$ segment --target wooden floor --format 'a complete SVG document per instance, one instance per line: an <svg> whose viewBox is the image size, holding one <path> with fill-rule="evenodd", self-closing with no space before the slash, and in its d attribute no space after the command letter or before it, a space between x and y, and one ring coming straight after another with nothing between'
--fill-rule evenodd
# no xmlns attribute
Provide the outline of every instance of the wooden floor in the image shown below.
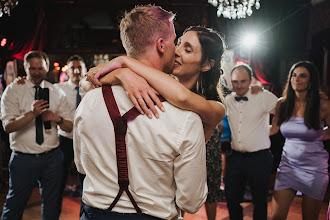
<svg viewBox="0 0 330 220"><path fill-rule="evenodd" d="M70 220L79 219L80 199L79 197L72 197L68 195L64 197L63 204L63 209L59 220ZM24 212L23 220L37 220L41 219L40 208L41 201L38 188L35 188L33 192L26 208ZM298 220L302 219L301 214L301 197L296 196L291 206L289 214L287 220ZM225 202L219 202L217 206L217 220L229 220L228 211ZM195 214L185 214L184 220L207 220L206 214L204 206ZM241 203L244 208L244 220L252 220L253 207L252 203ZM321 211L320 215L319 220L326 220L327 208L328 204L324 201ZM1 214L7 191L5 188L0 191L0 198ZM268 208L268 219L270 219L271 207L271 197L269 197Z"/></svg>

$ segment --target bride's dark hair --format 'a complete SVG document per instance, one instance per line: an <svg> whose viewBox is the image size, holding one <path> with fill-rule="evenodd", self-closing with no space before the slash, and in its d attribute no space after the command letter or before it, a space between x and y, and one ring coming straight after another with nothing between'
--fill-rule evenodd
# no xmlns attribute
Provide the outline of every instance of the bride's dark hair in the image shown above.
<svg viewBox="0 0 330 220"><path fill-rule="evenodd" d="M202 57L201 64L202 66L205 62L214 63L211 69L205 72L201 72L199 77L195 85L192 90L194 92L205 97L206 99L211 100L219 100L223 102L223 96L220 85L219 80L222 73L221 66L221 60L225 50L225 45L223 37L221 37L219 33L212 29L200 26L191 26L184 31L184 33L191 31L196 31L202 50Z"/></svg>

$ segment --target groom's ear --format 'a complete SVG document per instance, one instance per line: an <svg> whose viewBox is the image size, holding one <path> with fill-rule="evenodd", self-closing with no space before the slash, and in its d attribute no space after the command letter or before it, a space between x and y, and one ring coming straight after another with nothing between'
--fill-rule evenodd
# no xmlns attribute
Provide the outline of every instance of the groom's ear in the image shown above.
<svg viewBox="0 0 330 220"><path fill-rule="evenodd" d="M156 44L157 48L157 51L162 54L164 53L164 42L165 42L163 38L159 38L157 41L157 46Z"/></svg>

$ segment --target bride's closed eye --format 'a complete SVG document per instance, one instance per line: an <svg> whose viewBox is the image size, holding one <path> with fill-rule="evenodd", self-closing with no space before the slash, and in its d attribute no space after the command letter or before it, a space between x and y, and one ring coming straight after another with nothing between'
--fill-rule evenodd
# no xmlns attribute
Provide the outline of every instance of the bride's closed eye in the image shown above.
<svg viewBox="0 0 330 220"><path fill-rule="evenodd" d="M191 53L193 51L190 49L186 48L185 51L187 53Z"/></svg>

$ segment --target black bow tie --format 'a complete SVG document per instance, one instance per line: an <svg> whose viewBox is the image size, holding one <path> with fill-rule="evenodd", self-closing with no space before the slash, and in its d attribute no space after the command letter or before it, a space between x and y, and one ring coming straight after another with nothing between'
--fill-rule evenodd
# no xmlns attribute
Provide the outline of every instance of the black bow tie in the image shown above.
<svg viewBox="0 0 330 220"><path fill-rule="evenodd" d="M245 96L241 97L236 96L235 99L237 101L242 101L240 100L247 101L248 101L248 97Z"/></svg>

